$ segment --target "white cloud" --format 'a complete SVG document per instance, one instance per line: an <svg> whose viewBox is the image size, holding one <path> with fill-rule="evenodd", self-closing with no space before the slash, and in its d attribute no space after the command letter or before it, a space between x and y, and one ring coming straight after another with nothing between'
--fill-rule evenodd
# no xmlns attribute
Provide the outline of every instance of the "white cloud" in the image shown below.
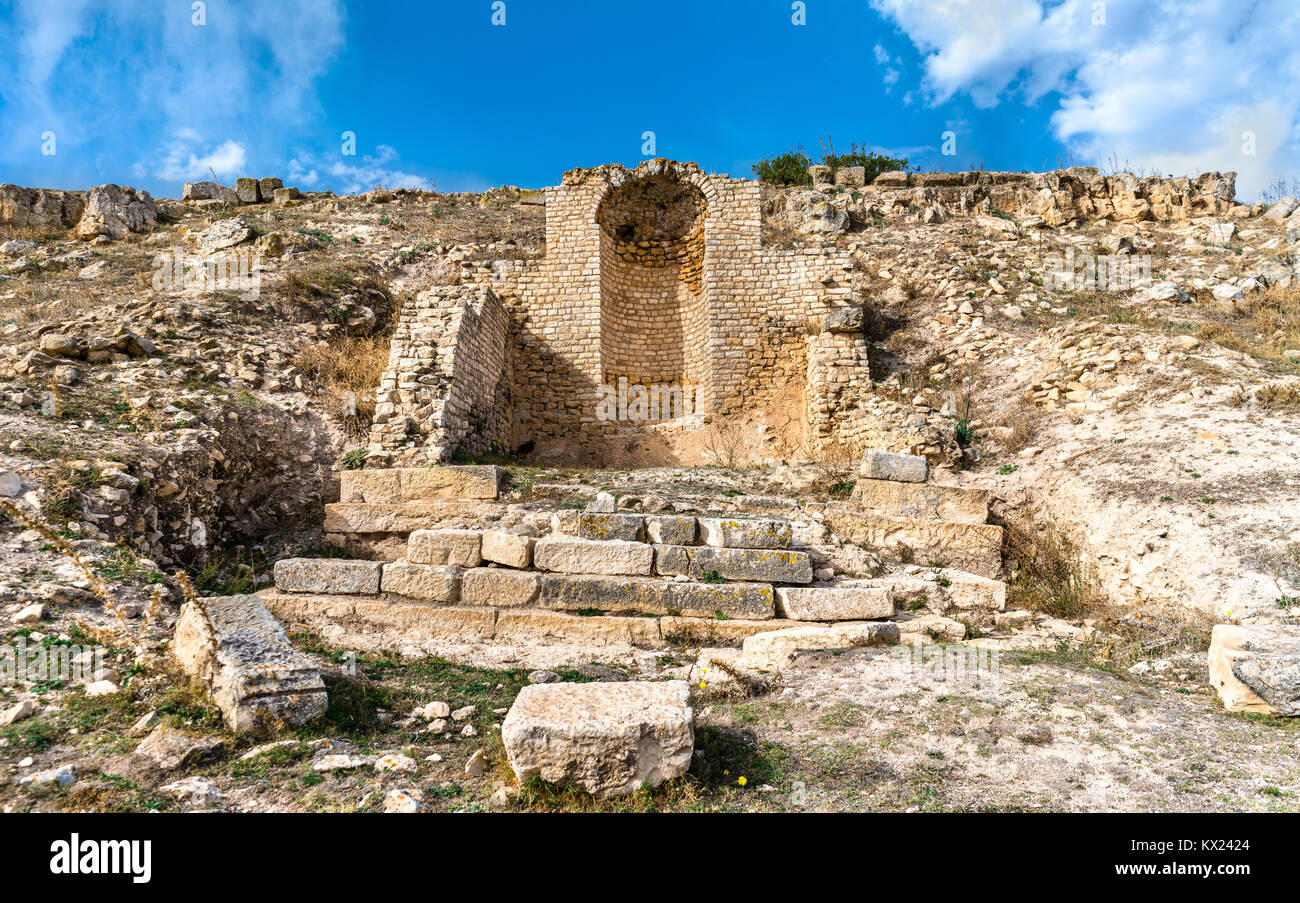
<svg viewBox="0 0 1300 903"><path fill-rule="evenodd" d="M198 132L188 128L181 128L154 154L137 162L132 169L138 177L148 176L171 182L200 181L210 179L213 170L222 184L233 184L234 179L244 174L247 161L247 149L237 141L228 139L218 144L205 146Z"/></svg>
<svg viewBox="0 0 1300 903"><path fill-rule="evenodd" d="M1078 156L1100 162L1113 158L1177 175L1213 169L1238 171L1238 196L1251 199L1275 177L1300 173L1300 93L1293 88L1300 75L1300 5L1291 0L1207 0L1194 4L1171 0L1110 1L1101 6L1105 24L1094 24L1099 7L1090 0L936 0L923 4L907 0L871 0L873 8L899 25L923 56L924 86L931 103L938 105L963 91L979 106L991 107L1013 96L1032 104L1053 93L1060 95L1050 121L1054 134ZM1242 155L1243 131L1255 134L1256 155Z"/></svg>
<svg viewBox="0 0 1300 903"><path fill-rule="evenodd" d="M400 157L395 148L383 144L376 146L373 153L360 156L326 156L307 151L298 151L288 165L289 179L302 187L326 187L344 194L353 194L368 191L379 185L392 189L405 188L431 190L436 186L433 178L407 172L393 165ZM328 178L321 176L322 169Z"/></svg>
<svg viewBox="0 0 1300 903"><path fill-rule="evenodd" d="M888 63L891 61L891 57L882 45L876 44L873 49L875 60L878 65L883 65Z"/></svg>

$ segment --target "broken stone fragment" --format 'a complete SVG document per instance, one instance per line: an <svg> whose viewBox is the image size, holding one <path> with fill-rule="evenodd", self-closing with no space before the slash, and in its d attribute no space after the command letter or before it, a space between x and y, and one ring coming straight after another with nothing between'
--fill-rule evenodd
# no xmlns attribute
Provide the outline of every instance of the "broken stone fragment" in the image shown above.
<svg viewBox="0 0 1300 903"><path fill-rule="evenodd" d="M870 479L891 480L903 482L924 483L928 477L928 464L925 458L919 456L872 450L864 454L860 470L861 476Z"/></svg>
<svg viewBox="0 0 1300 903"><path fill-rule="evenodd" d="M899 626L891 621L862 624L844 624L827 627L800 627L754 634L743 641L742 655L738 661L747 669L770 672L779 672L789 666L801 651L814 651L855 648L899 642L900 635Z"/></svg>
<svg viewBox="0 0 1300 903"><path fill-rule="evenodd" d="M173 651L184 672L204 682L231 730L240 733L271 734L283 728L302 725L324 713L328 701L321 675L309 658L292 648L284 631L258 596L241 595L225 597L205 597L186 604L178 620Z"/></svg>
<svg viewBox="0 0 1300 903"><path fill-rule="evenodd" d="M513 568L528 568L531 564L535 538L498 530L491 530L483 532L481 554L484 560Z"/></svg>
<svg viewBox="0 0 1300 903"><path fill-rule="evenodd" d="M1210 680L1228 711L1300 716L1300 625L1240 625L1220 624L1213 628L1209 653Z"/></svg>
<svg viewBox="0 0 1300 903"><path fill-rule="evenodd" d="M502 736L512 768L521 782L537 777L556 785L572 784L593 796L610 797L631 794L644 784L654 786L687 772L694 749L693 713L687 684L683 681L660 682L535 683L522 689L502 724Z"/></svg>

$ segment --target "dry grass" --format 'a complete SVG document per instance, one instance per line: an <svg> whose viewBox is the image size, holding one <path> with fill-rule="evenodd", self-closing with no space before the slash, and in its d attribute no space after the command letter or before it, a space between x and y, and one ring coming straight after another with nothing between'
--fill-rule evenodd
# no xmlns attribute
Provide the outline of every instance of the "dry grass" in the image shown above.
<svg viewBox="0 0 1300 903"><path fill-rule="evenodd" d="M818 446L811 456L818 475L814 488L827 493L831 498L841 499L849 497L854 487L859 458L852 448L842 442L837 441Z"/></svg>
<svg viewBox="0 0 1300 903"><path fill-rule="evenodd" d="M76 281L60 280L54 283L47 279L35 280L16 280L6 283L6 289L12 288L14 297L0 300L0 322L11 322L21 326L42 325L46 323L65 323L74 320L99 307L104 303L101 293L90 290L85 284Z"/></svg>
<svg viewBox="0 0 1300 903"><path fill-rule="evenodd" d="M1085 562L1076 543L1060 528L1052 522L1039 526L1026 519L1004 523L1003 553L1014 576L1009 586L1009 603L1015 607L1042 612L1054 617L1076 620L1103 615L1110 606L1098 582L1095 569Z"/></svg>
<svg viewBox="0 0 1300 903"><path fill-rule="evenodd" d="M1020 401L998 419L992 429L1005 453L1016 454L1033 443L1039 432L1043 415L1042 410L1032 403Z"/></svg>
<svg viewBox="0 0 1300 903"><path fill-rule="evenodd" d="M388 362L390 346L389 336L385 334L359 337L338 337L311 347L299 354L294 362L316 385L325 396L328 413L344 426L350 436L363 437L368 433L376 407L376 390Z"/></svg>
<svg viewBox="0 0 1300 903"><path fill-rule="evenodd" d="M1300 288L1275 286L1250 296L1246 304L1237 307L1230 313L1204 325L1199 332L1199 337L1219 345L1275 364L1286 370L1300 373L1300 362L1285 353L1300 348Z"/></svg>

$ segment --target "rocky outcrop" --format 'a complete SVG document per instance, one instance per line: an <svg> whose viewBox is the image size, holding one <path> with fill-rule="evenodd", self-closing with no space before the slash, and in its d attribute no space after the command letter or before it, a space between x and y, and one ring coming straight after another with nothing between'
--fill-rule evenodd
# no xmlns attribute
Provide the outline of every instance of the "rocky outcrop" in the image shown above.
<svg viewBox="0 0 1300 903"><path fill-rule="evenodd" d="M59 232L73 228L81 218L86 206L85 193L77 192L26 188L8 184L0 185L0 226L8 226L42 233Z"/></svg>
<svg viewBox="0 0 1300 903"><path fill-rule="evenodd" d="M661 682L569 683L536 684L522 689L502 724L502 736L512 769L522 783L535 777L560 786L571 784L596 797L628 796L645 784L654 786L687 772L694 748L693 716L687 684L683 681Z"/></svg>
<svg viewBox="0 0 1300 903"><path fill-rule="evenodd" d="M1210 679L1227 711L1300 716L1300 625L1240 625L1220 624L1213 628L1209 658Z"/></svg>
<svg viewBox="0 0 1300 903"><path fill-rule="evenodd" d="M84 240L93 240L102 236L110 240L118 240L130 233L142 233L157 226L157 208L148 192L111 184L91 188L87 194L85 210L76 227L76 236Z"/></svg>
<svg viewBox="0 0 1300 903"><path fill-rule="evenodd" d="M210 597L187 602L177 623L173 652L184 671L205 683L215 703L220 708L230 729L239 733L271 734L287 727L303 725L324 713L328 701L320 673L309 659L292 648L283 629L259 597L247 595Z"/></svg>

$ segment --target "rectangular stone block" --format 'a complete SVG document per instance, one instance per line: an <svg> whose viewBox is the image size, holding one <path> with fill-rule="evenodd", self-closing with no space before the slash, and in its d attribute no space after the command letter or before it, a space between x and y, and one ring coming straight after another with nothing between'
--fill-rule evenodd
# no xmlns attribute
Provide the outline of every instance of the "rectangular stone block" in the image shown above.
<svg viewBox="0 0 1300 903"><path fill-rule="evenodd" d="M949 567L996 579L1002 568L1001 552L1003 529L997 525L954 523L924 519L891 518L841 507L827 506L825 524L842 540L876 549L882 553L923 565Z"/></svg>
<svg viewBox="0 0 1300 903"><path fill-rule="evenodd" d="M481 551L482 558L487 561L513 568L528 568L531 564L535 538L496 530L488 530L483 533Z"/></svg>
<svg viewBox="0 0 1300 903"><path fill-rule="evenodd" d="M452 529L437 529L433 530L416 530L409 536L407 557L412 563L423 564L448 565L463 568L476 568L482 563L481 552L482 532L474 530Z"/></svg>
<svg viewBox="0 0 1300 903"><path fill-rule="evenodd" d="M553 534L538 541L534 549L534 562L536 567L542 570L571 574L635 575L650 575L654 557L654 547L640 542L590 540Z"/></svg>
<svg viewBox="0 0 1300 903"><path fill-rule="evenodd" d="M988 519L988 496L986 491L931 484L906 483L888 480L860 479L855 483L851 499L855 504L875 514L901 518L930 519L964 523L985 523Z"/></svg>
<svg viewBox="0 0 1300 903"><path fill-rule="evenodd" d="M876 450L865 452L859 472L863 478L918 483L924 483L928 477L928 463L925 458L918 456L892 453Z"/></svg>
<svg viewBox="0 0 1300 903"><path fill-rule="evenodd" d="M327 709L325 684L312 660L292 647L284 630L258 595L238 595L223 597L207 597L186 603L177 622L173 651L184 672L204 682L230 729L238 733L273 734L286 727L295 727L311 721Z"/></svg>
<svg viewBox="0 0 1300 903"><path fill-rule="evenodd" d="M525 609L506 609L498 613L494 641L499 644L537 645L578 645L662 648L658 620L654 618L608 616L587 617L558 611L541 611Z"/></svg>
<svg viewBox="0 0 1300 903"><path fill-rule="evenodd" d="M722 584L679 583L651 578L625 578L591 575L545 575L537 604L543 608L576 611L631 612L656 615L673 614L713 617L720 613L726 616L753 619L772 618L775 610L772 587L766 584L746 583Z"/></svg>
<svg viewBox="0 0 1300 903"><path fill-rule="evenodd" d="M895 609L893 597L888 586L842 586L828 587L780 588L776 590L777 612L781 617L798 621L845 621L868 620L892 617Z"/></svg>
<svg viewBox="0 0 1300 903"><path fill-rule="evenodd" d="M422 600L452 604L459 600L462 571L456 567L440 565L427 565L401 561L384 564L382 572L381 591Z"/></svg>
<svg viewBox="0 0 1300 903"><path fill-rule="evenodd" d="M789 549L792 537L792 526L789 522L769 519L698 518L700 540L706 545L721 548L756 549Z"/></svg>
<svg viewBox="0 0 1300 903"><path fill-rule="evenodd" d="M506 472L500 467L488 465L453 466L449 465L419 468L344 470L340 476L340 503L387 504L406 501L428 501L438 499L497 499Z"/></svg>
<svg viewBox="0 0 1300 903"><path fill-rule="evenodd" d="M254 178L237 178L235 189L239 202L246 204L257 203L261 201L260 189L258 180Z"/></svg>
<svg viewBox="0 0 1300 903"><path fill-rule="evenodd" d="M1004 582L961 571L945 569L939 575L940 582L947 580L946 591L951 604L959 610L1004 611L1006 604L1007 587Z"/></svg>
<svg viewBox="0 0 1300 903"><path fill-rule="evenodd" d="M480 501L448 499L421 502L363 503L333 503L325 505L324 531L331 534L361 534L392 533L407 534L451 517L472 516L482 513L485 503Z"/></svg>
<svg viewBox="0 0 1300 903"><path fill-rule="evenodd" d="M499 607L523 607L535 604L541 587L542 575L531 571L520 571L497 568L476 568L464 572L461 583L461 600L464 605Z"/></svg>
<svg viewBox="0 0 1300 903"><path fill-rule="evenodd" d="M647 542L657 544L680 545L691 545L696 541L697 525L696 518L690 516L668 515L651 515L645 517L645 529Z"/></svg>
<svg viewBox="0 0 1300 903"><path fill-rule="evenodd" d="M777 672L785 669L801 651L819 651L833 649L850 649L898 642L901 635L898 624L891 622L877 622L864 624L846 624L823 627L810 626L755 634L743 641L741 662L747 667L762 671Z"/></svg>
<svg viewBox="0 0 1300 903"><path fill-rule="evenodd" d="M807 553L787 550L668 546L655 546L655 571L661 575L687 575L698 578L714 575L729 580L771 583L807 584L812 581L811 559Z"/></svg>
<svg viewBox="0 0 1300 903"><path fill-rule="evenodd" d="M278 560L273 567L273 575L276 587L281 590L291 592L357 594L374 594L379 592L382 564L378 562L331 559L318 559L298 558Z"/></svg>
<svg viewBox="0 0 1300 903"><path fill-rule="evenodd" d="M280 178L270 177L264 177L259 180L259 193L261 198L268 201L272 199L276 190L283 188L283 183Z"/></svg>
<svg viewBox="0 0 1300 903"><path fill-rule="evenodd" d="M622 513L607 513L573 510L563 510L553 513L551 520L552 530L557 533L586 539L609 540L640 541L642 537L643 515Z"/></svg>

